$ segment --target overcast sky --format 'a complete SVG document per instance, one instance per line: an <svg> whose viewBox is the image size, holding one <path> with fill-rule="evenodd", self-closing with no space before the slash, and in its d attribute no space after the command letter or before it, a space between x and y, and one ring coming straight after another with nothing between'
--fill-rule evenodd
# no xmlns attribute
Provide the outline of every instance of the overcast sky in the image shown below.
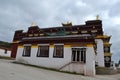
<svg viewBox="0 0 120 80"><path fill-rule="evenodd" d="M87 20L92 20L96 19L96 15L99 15L101 20L103 21L103 29L105 34L110 35L112 36L110 42L112 43L111 52L113 53L112 60L117 61L120 59L120 36L120 0L62 0L64 1L60 0L0 0L0 40L11 42L12 42L13 37L15 29L16 30L22 30L26 31L27 29L31 24L33 22L41 28L48 27L61 26L61 22L66 22L71 20L74 25L83 24Z"/></svg>

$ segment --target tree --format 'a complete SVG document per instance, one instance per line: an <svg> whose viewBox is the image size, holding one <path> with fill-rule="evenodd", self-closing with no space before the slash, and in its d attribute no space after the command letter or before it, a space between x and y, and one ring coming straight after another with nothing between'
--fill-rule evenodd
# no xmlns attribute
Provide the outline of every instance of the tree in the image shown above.
<svg viewBox="0 0 120 80"><path fill-rule="evenodd" d="M120 65L120 59L118 62L118 65Z"/></svg>

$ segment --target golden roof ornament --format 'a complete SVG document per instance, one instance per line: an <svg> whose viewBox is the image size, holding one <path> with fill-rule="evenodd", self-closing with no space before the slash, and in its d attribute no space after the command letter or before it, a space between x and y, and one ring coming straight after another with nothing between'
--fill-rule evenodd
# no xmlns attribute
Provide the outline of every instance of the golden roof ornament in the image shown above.
<svg viewBox="0 0 120 80"><path fill-rule="evenodd" d="M96 15L96 20L99 20L99 15Z"/></svg>
<svg viewBox="0 0 120 80"><path fill-rule="evenodd" d="M32 22L31 27L32 25L32 27L36 25Z"/></svg>
<svg viewBox="0 0 120 80"><path fill-rule="evenodd" d="M72 26L72 22L68 21L66 22L68 23L62 23L62 26Z"/></svg>

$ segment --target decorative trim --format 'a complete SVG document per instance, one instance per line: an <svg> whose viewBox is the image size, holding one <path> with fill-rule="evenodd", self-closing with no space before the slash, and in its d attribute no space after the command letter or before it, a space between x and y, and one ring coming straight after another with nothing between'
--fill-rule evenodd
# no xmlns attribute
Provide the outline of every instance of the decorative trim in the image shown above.
<svg viewBox="0 0 120 80"><path fill-rule="evenodd" d="M58 43L60 44L54 43L54 45L65 45L62 43Z"/></svg>
<svg viewBox="0 0 120 80"><path fill-rule="evenodd" d="M14 41L11 43L19 43L21 41Z"/></svg>
<svg viewBox="0 0 120 80"><path fill-rule="evenodd" d="M18 46L18 48L24 48L24 46Z"/></svg>
<svg viewBox="0 0 120 80"><path fill-rule="evenodd" d="M75 34L79 33L77 32L79 31L73 31L70 33Z"/></svg>
<svg viewBox="0 0 120 80"><path fill-rule="evenodd" d="M107 46L111 46L113 44L106 42L104 42L104 45Z"/></svg>
<svg viewBox="0 0 120 80"><path fill-rule="evenodd" d="M97 30L91 30L92 34L93 33L97 32Z"/></svg>
<svg viewBox="0 0 120 80"><path fill-rule="evenodd" d="M71 47L71 45L64 45L64 47L65 47L68 48L66 47Z"/></svg>
<svg viewBox="0 0 120 80"><path fill-rule="evenodd" d="M104 56L112 56L112 53L104 53Z"/></svg>
<svg viewBox="0 0 120 80"><path fill-rule="evenodd" d="M29 37L32 37L33 35L34 34L29 34Z"/></svg>
<svg viewBox="0 0 120 80"><path fill-rule="evenodd" d="M38 44L38 46L49 46L51 44Z"/></svg>
<svg viewBox="0 0 120 80"><path fill-rule="evenodd" d="M87 33L89 31L81 31L81 33Z"/></svg>
<svg viewBox="0 0 120 80"><path fill-rule="evenodd" d="M87 44L87 47L93 47L93 44Z"/></svg>
<svg viewBox="0 0 120 80"><path fill-rule="evenodd" d="M33 44L25 44L22 46L31 46Z"/></svg>
<svg viewBox="0 0 120 80"><path fill-rule="evenodd" d="M38 46L37 45L33 45L30 47L34 48L38 48Z"/></svg>
<svg viewBox="0 0 120 80"><path fill-rule="evenodd" d="M38 34L34 34L34 36L38 36Z"/></svg>
<svg viewBox="0 0 120 80"><path fill-rule="evenodd" d="M101 38L105 39L106 38L110 38L112 36L103 35L99 35L97 36L96 37L96 38L100 38L101 40Z"/></svg>

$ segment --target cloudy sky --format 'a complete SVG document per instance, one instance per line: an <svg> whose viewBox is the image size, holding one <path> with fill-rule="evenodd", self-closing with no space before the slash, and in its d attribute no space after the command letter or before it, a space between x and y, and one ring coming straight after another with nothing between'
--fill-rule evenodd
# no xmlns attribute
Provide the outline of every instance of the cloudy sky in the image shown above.
<svg viewBox="0 0 120 80"><path fill-rule="evenodd" d="M11 42L12 42L12 40L14 33L15 30L22 30L26 31L27 29L31 24L33 22L41 28L55 26L61 26L61 22L72 21L72 22L74 25L79 24L85 24L83 23L87 20L92 20L96 19L96 15L99 15L101 20L103 21L103 27L105 34L110 35L112 35L111 40L110 42L112 43L111 52L113 53L112 60L117 61L120 59L120 36L120 0L62 0L64 1L60 0L0 0L0 40Z"/></svg>

